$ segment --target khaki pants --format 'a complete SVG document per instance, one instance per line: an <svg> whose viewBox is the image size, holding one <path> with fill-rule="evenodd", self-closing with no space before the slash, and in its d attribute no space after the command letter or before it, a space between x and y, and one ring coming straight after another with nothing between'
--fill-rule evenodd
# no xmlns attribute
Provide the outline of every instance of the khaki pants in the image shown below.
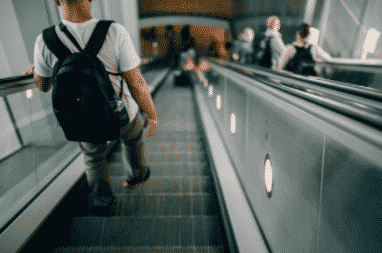
<svg viewBox="0 0 382 253"><path fill-rule="evenodd" d="M108 167L106 157L106 148L107 144L95 144L84 142L80 142L80 147L84 154L84 163L85 161L87 180L91 193L96 194L96 196L109 198L114 195L109 179ZM138 175L140 171L145 169L146 165L145 149L144 147L143 136L144 122L139 110L136 116L127 126L120 128L120 138L122 146L122 158L130 179L134 175ZM134 171L128 171L128 163Z"/></svg>

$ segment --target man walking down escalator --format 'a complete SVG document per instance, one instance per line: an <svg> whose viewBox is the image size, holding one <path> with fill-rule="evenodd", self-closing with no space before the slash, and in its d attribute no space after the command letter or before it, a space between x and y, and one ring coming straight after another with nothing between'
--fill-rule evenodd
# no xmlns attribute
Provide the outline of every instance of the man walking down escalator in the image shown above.
<svg viewBox="0 0 382 253"><path fill-rule="evenodd" d="M122 97L117 109L121 116L125 111L127 120L116 121L115 126L105 125L97 120L97 111L94 118L88 119L97 122L88 129L89 139L96 138L105 134L97 128L102 125L105 129L114 127L116 131L114 135L122 141L122 156L126 169L130 165L133 171L129 171L129 178L122 184L129 189L133 189L150 179L150 170L146 164L145 145L143 141L143 135L144 123L138 105L148 114L151 130L146 136L154 135L158 127L157 115L148 86L138 67L141 61L135 50L129 34L122 24L101 21L91 17L92 0L55 0L56 5L62 8L64 16L61 25L44 30L36 39L34 55L34 71L32 63L24 74L34 74L35 85L43 92L48 92L54 84L53 95L69 91L65 90L65 82L57 82L63 73L73 71L91 76L95 73L107 73L101 76L97 75L99 82L86 87L94 87L94 91L85 90L82 95L87 99L78 98L76 106L91 108L84 101L91 101L85 94L94 94L108 82L113 88L111 92ZM78 140L80 147L84 154L87 179L90 190L90 202L92 206L100 206L109 207L115 205L115 196L111 187L108 174L108 167L106 157L106 141L97 142ZM88 65L98 67L93 69L78 70L82 65L76 64L79 58L99 65ZM69 74L70 80L80 87L87 84L86 79L81 79L74 75ZM127 83L130 94L123 92L123 83L117 75L118 72ZM75 135L76 133L75 123L79 127L79 122L67 121L66 124L71 126ZM74 101L66 101L66 109L70 111L69 105L73 105ZM105 37L91 35L96 30L98 35L104 33ZM100 38L104 39L103 44L97 42ZM104 96L97 103L104 103ZM73 64L68 67L64 66L69 62ZM105 105L98 108L111 108ZM61 87L59 93L56 87ZM52 101L58 101L54 96ZM79 52L86 51L87 55ZM98 50L92 48L102 47ZM94 45L91 41L97 41ZM68 116L77 112L71 112Z"/></svg>

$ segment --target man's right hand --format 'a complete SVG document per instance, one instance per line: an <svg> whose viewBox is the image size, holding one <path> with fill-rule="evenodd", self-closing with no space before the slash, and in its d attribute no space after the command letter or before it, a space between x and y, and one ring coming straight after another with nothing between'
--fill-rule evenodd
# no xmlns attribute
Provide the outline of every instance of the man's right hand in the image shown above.
<svg viewBox="0 0 382 253"><path fill-rule="evenodd" d="M145 136L148 137L149 137L155 134L155 133L158 128L158 122L157 118L153 119L148 119L150 126L150 132Z"/></svg>

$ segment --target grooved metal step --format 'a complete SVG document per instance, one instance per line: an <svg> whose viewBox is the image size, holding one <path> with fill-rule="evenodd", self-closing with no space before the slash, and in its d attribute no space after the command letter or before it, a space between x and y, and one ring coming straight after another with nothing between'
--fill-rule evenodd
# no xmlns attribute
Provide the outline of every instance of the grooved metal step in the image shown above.
<svg viewBox="0 0 382 253"><path fill-rule="evenodd" d="M126 193L124 194L136 193L143 194L150 193L185 193L198 192L213 193L213 187L211 179L209 176L154 176L153 174L145 184L141 185L135 190L129 190L123 187L122 185L125 179L124 177L110 177L110 181L114 190L115 194Z"/></svg>
<svg viewBox="0 0 382 253"><path fill-rule="evenodd" d="M221 247L203 246L201 247L67 247L58 249L53 253L133 253L137 252L142 253L170 253L168 252L175 253L223 253L225 248Z"/></svg>
<svg viewBox="0 0 382 253"><path fill-rule="evenodd" d="M204 161L208 159L207 154L204 150L204 152L192 151L172 151L168 152L146 152L147 154L147 163L149 164L157 162L178 162L182 161L187 162L187 161L194 162L200 162Z"/></svg>
<svg viewBox="0 0 382 253"><path fill-rule="evenodd" d="M146 194L142 195L138 194L134 195L125 195L127 194L116 195L118 202L116 209L119 215L131 217L136 216L151 216L155 217L160 216L167 216L165 215L174 216L187 215L191 216L200 215L207 215L209 216L220 215L218 203L215 194L207 193L188 193L184 194L180 193L161 193L159 194Z"/></svg>
<svg viewBox="0 0 382 253"><path fill-rule="evenodd" d="M177 162L154 162L147 165L151 167L151 175L154 176L210 176L210 171L208 162L204 161L198 161L200 162L194 161L179 161ZM109 172L111 177L124 177L126 174L126 168L123 162L119 161L115 161L113 162L109 162L109 168L113 168ZM126 167L131 168L129 165Z"/></svg>
<svg viewBox="0 0 382 253"><path fill-rule="evenodd" d="M116 216L108 215L106 211L95 212L90 216L74 218L70 226L70 234L69 245L56 249L55 253L74 252L223 252L226 241L217 198L215 194L208 161L208 157L203 144L203 137L197 129L192 103L192 94L190 90L173 88L170 84L165 84L155 97L155 105L158 115L159 127L155 135L149 138L145 137L150 127L144 130L144 139L146 150L147 164L151 170L151 178L146 182L133 191L121 186L127 177L127 169L123 162L121 145L118 146L108 161L110 183L116 196L117 204L115 208Z"/></svg>
<svg viewBox="0 0 382 253"><path fill-rule="evenodd" d="M132 246L136 247L149 246L220 246L224 243L222 237L224 233L218 216L158 216L154 217L148 216L126 217L121 217L108 218L104 217L83 217L75 218L72 222L71 227L70 246L75 247L87 247L94 246L98 247L113 246Z"/></svg>

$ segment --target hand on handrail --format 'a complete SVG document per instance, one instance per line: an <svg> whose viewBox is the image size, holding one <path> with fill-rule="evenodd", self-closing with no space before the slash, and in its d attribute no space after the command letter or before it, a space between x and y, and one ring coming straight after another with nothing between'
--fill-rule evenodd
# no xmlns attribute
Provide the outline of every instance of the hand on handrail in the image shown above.
<svg viewBox="0 0 382 253"><path fill-rule="evenodd" d="M203 71L208 71L210 68L209 64L205 61L203 59L199 65L197 69L199 70L197 71L205 72Z"/></svg>
<svg viewBox="0 0 382 253"><path fill-rule="evenodd" d="M33 65L35 64L30 64L27 68L23 75L27 75L34 74L34 66Z"/></svg>
<svg viewBox="0 0 382 253"><path fill-rule="evenodd" d="M183 70L188 71L194 70L195 68L194 61L193 63L192 59L188 58L186 62L185 62L183 66Z"/></svg>

